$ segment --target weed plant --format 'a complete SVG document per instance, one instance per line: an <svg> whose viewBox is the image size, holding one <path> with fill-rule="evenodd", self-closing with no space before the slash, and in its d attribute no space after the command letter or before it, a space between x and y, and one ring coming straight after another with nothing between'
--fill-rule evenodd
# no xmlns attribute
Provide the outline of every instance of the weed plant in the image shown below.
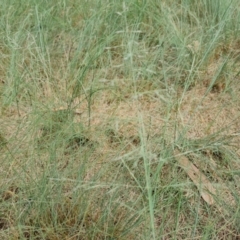
<svg viewBox="0 0 240 240"><path fill-rule="evenodd" d="M239 184L240 162L240 120L239 52L240 46L240 6L238 0L213 0L147 1L131 0L125 1L43 0L2 0L0 11L0 112L0 239L72 239L240 239L239 218L240 188ZM179 159L184 156L208 179L216 191L207 193L214 203L207 200L187 169L183 168Z"/></svg>

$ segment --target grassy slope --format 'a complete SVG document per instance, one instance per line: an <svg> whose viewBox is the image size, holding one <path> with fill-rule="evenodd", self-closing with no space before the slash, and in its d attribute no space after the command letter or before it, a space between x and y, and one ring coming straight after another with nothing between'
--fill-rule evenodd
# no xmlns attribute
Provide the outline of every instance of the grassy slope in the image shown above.
<svg viewBox="0 0 240 240"><path fill-rule="evenodd" d="M0 10L0 51L1 55L0 74L1 111L0 124L0 205L0 239L238 239L240 234L239 223L239 170L240 166L239 153L239 108L240 104L239 69L239 49L240 45L239 26L239 4L237 0L165 1L91 1L52 1L28 0L22 1L4 0ZM181 156L186 156L208 179L216 189L213 205L205 199L185 169L181 168Z"/></svg>

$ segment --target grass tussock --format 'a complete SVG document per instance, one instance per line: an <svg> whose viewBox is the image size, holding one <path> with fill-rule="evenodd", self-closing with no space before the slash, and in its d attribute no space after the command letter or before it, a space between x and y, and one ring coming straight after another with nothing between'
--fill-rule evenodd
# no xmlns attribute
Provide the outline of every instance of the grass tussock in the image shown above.
<svg viewBox="0 0 240 240"><path fill-rule="evenodd" d="M240 40L239 29L240 23L239 2L234 0L168 1L63 1L34 1L26 0L20 1L3 1L0 11L1 32L0 37L0 115L0 239L72 239L240 239L239 220L240 188L239 184L240 160L240 120L239 54Z"/></svg>

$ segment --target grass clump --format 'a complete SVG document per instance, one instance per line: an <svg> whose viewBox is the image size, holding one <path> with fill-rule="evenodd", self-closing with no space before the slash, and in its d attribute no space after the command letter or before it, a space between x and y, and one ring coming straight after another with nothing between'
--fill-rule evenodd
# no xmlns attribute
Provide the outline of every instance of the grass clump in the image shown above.
<svg viewBox="0 0 240 240"><path fill-rule="evenodd" d="M2 57L0 67L0 111L1 115L0 144L0 235L1 239L202 239L238 239L240 235L239 225L239 141L239 45L239 2L234 0L202 1L132 1L122 2L94 1L21 1L3 1L0 11L0 49Z"/></svg>

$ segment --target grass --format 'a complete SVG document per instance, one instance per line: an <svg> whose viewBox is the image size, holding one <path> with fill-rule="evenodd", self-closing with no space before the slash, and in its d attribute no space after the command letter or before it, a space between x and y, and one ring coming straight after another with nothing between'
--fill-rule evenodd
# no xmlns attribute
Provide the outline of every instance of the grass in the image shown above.
<svg viewBox="0 0 240 240"><path fill-rule="evenodd" d="M239 59L240 36L239 31L240 16L239 11L240 6L237 0L165 1L64 1L13 0L3 1L0 11L0 49L1 53L0 76L1 111L0 126L0 239L199 239L240 239L239 217L240 188L239 183L240 163L239 118L240 114ZM184 162L188 162L188 168L184 167Z"/></svg>

